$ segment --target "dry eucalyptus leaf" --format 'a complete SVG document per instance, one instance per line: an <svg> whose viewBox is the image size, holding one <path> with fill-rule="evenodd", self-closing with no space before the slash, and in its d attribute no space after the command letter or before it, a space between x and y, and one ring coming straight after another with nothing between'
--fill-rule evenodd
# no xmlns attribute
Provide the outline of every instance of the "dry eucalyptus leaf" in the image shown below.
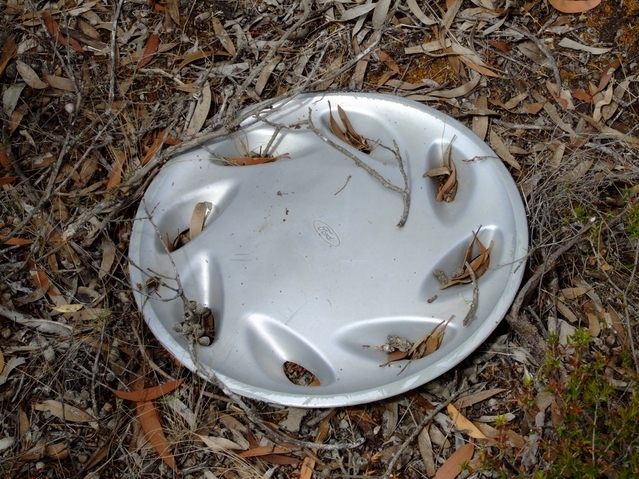
<svg viewBox="0 0 639 479"><path fill-rule="evenodd" d="M485 139L488 129L489 123L489 118L485 114L480 116L473 116L472 121L472 130L481 140ZM482 110L488 108L487 100L487 96L483 93L477 100L475 104L475 108Z"/></svg>
<svg viewBox="0 0 639 479"><path fill-rule="evenodd" d="M473 282L466 264L469 264L476 278L479 279L487 270L490 264L490 255L493 245L492 241L486 248L477 236L481 228L481 226L477 232L473 232L473 238L466 251L461 267L455 271L448 282L439 287L442 290L455 285L462 284L467 284ZM478 256L471 258L476 244L479 248L480 252Z"/></svg>
<svg viewBox="0 0 639 479"><path fill-rule="evenodd" d="M409 354L410 360L415 360L423 358L437 351L441 345L445 332L446 327L455 316L451 316L447 321L443 321L438 324L431 333L424 337L420 341L416 342Z"/></svg>
<svg viewBox="0 0 639 479"><path fill-rule="evenodd" d="M494 129L490 128L490 142L492 147L501 159L517 170L521 170L521 166L519 163L510 152L508 148L501 138Z"/></svg>
<svg viewBox="0 0 639 479"><path fill-rule="evenodd" d="M216 35L218 39L224 48L231 56L235 56L236 50L231 38L226 31L220 21L217 18L213 17L211 19L214 29Z"/></svg>
<svg viewBox="0 0 639 479"><path fill-rule="evenodd" d="M84 422L90 422L95 420L93 417L84 411L78 408L68 404L64 404L55 400L47 400L43 402L34 404L34 409L40 411L48 411L55 416L66 421L83 423Z"/></svg>
<svg viewBox="0 0 639 479"><path fill-rule="evenodd" d="M24 62L17 60L16 64L18 72L23 79L31 88L38 89L44 89L48 87L47 83L43 82L32 68Z"/></svg>
<svg viewBox="0 0 639 479"><path fill-rule="evenodd" d="M424 464L426 475L429 477L433 477L436 472L436 468L434 455L433 451L432 444L428 431L425 426L420 432L418 438L418 445L421 457Z"/></svg>
<svg viewBox="0 0 639 479"><path fill-rule="evenodd" d="M5 384L11 372L17 367L21 365L26 363L26 359L22 357L14 357L5 364L1 372L0 377L0 385Z"/></svg>
<svg viewBox="0 0 639 479"><path fill-rule="evenodd" d="M433 479L454 479L460 473L462 468L461 465L471 460L474 454L474 445L471 443L467 443L455 451L439 469Z"/></svg>
<svg viewBox="0 0 639 479"><path fill-rule="evenodd" d="M273 71L281 61L282 57L278 55L270 61L262 70L259 75L255 85L255 92L257 95L261 95Z"/></svg>
<svg viewBox="0 0 639 479"><path fill-rule="evenodd" d="M424 173L423 177L436 178L438 183L438 193L435 201L442 202L440 201L450 202L454 201L458 186L456 166L451 157L452 149L452 144L456 137L453 137L443 153L442 160L443 166L433 168Z"/></svg>
<svg viewBox="0 0 639 479"><path fill-rule="evenodd" d="M195 205L190 221L189 234L189 240L193 240L196 236L200 234L204 227L205 222L208 216L212 210L212 202L200 202Z"/></svg>
<svg viewBox="0 0 639 479"><path fill-rule="evenodd" d="M447 405L447 411L449 415L453 421L456 427L463 432L471 437L479 439L488 439L481 430L457 410L452 403Z"/></svg>
<svg viewBox="0 0 639 479"><path fill-rule="evenodd" d="M187 135L194 135L199 132L206 121L210 109L212 96L210 86L207 81L203 86L197 101L196 107L186 132Z"/></svg>
<svg viewBox="0 0 639 479"><path fill-rule="evenodd" d="M563 13L582 13L592 9L598 6L601 2L601 0L549 0L549 2L554 8Z"/></svg>
<svg viewBox="0 0 639 479"><path fill-rule="evenodd" d="M206 446L210 449L214 451L235 450L240 450L242 451L247 449L232 441L222 437L218 437L198 435L198 436Z"/></svg>
<svg viewBox="0 0 639 479"><path fill-rule="evenodd" d="M437 24L437 22L425 14L421 9L418 4L416 0L408 0L407 5L412 13L421 21L424 25L429 26Z"/></svg>
<svg viewBox="0 0 639 479"><path fill-rule="evenodd" d="M329 103L329 119L331 130L335 136L336 136L341 140L354 148L365 153L370 153L373 149L365 138L356 132L345 111L338 105L337 107L339 116L345 129L341 129L333 116L330 101Z"/></svg>

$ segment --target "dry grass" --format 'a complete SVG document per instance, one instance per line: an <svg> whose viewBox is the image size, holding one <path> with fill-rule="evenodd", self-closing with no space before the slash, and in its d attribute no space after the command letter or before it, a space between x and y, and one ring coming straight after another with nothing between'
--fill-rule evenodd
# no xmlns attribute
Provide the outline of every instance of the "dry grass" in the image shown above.
<svg viewBox="0 0 639 479"><path fill-rule="evenodd" d="M315 477L429 477L454 451L470 441L476 445L474 456L463 468L463 477L639 477L639 401L637 397L639 318L639 174L637 1L627 2L619 9L608 1L584 14L562 16L545 2L530 4L483 1L481 12L469 1L455 2L456 13L447 15L445 3L420 5L437 24L426 27L404 1L381 13L339 21L354 4L274 2L83 2L33 3L29 0L0 2L0 85L3 92L0 203L0 350L5 363L0 390L0 475L8 477L295 477L304 459L315 461ZM525 283L515 309L483 348L447 375L406 395L358 407L308 412L290 438L336 444L365 440L361 447L331 451L294 447L286 453L240 458L241 449L254 449L268 439L236 403L177 363L152 337L141 320L129 286L127 252L132 219L142 194L159 167L176 152L234 130L239 108L304 90L360 88L418 98L476 129L479 118L490 118L491 129L509 148L520 169L509 167L525 201L532 240ZM177 466L173 472L148 442L131 402L117 398L110 389L153 386L184 377L181 387L154 402ZM496 387L505 391L460 409L471 421L490 415L491 439L470 439L443 412L428 420L433 405ZM440 39L450 39L466 49L463 54L411 53L409 48ZM247 403L262 422L279 425L295 412L251 401ZM91 420L74 421L42 409L49 400L89 413ZM212 101L195 136L187 133L200 114L195 97L208 82ZM478 87L443 100L429 94L466 85L477 69L483 73ZM228 439L242 448L214 450L198 436ZM558 45L565 38L610 51L582 51ZM156 34L160 48L147 64L139 59ZM475 114L486 96L490 117ZM426 416L428 424L417 441L413 435ZM568 92L559 98L548 81ZM71 28L77 47L68 40L66 28ZM507 103L521 93L529 95L518 102ZM112 45L111 24L118 26ZM212 51L196 59L188 54ZM67 305L83 304L76 313Z"/></svg>

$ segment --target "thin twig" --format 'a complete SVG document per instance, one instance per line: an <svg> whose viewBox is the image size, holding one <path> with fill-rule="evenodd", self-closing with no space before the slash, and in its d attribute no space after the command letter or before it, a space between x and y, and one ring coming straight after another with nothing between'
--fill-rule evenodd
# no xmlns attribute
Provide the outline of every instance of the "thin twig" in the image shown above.
<svg viewBox="0 0 639 479"><path fill-rule="evenodd" d="M111 113L114 101L115 95L116 60L116 42L118 21L124 1L125 0L118 0L112 23L112 29L110 39L110 73L109 82L108 105L105 113L108 117Z"/></svg>
<svg viewBox="0 0 639 479"><path fill-rule="evenodd" d="M394 145L394 149L391 149L381 144L379 146L386 149L391 151L394 155L398 163L399 169L403 179L404 183L404 189L402 190L402 194L404 207L402 215L397 225L399 227L403 227L406 223L409 211L410 203L410 193L409 180L404 166L403 161L399 152L399 148L396 141L393 140Z"/></svg>
<svg viewBox="0 0 639 479"><path fill-rule="evenodd" d="M477 280L475 273L470 265L466 260L465 265L468 271L472 282L473 288L473 297L470 306L469 310L462 323L465 327L475 315L478 304L478 300L479 292Z"/></svg>

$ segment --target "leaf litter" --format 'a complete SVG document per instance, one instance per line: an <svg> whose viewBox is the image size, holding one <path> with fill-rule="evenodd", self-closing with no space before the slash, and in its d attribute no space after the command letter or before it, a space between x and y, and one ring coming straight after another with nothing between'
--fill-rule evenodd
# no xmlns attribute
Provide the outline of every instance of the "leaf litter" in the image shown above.
<svg viewBox="0 0 639 479"><path fill-rule="evenodd" d="M382 439L384 403L307 413L296 437L318 442L315 449L276 445L223 393L184 371L141 325L127 286L126 257L133 207L149 177L178 149L196 145L192 137L232 129L237 108L299 90L360 88L385 92L425 102L460 119L492 143L524 195L531 228L530 273L543 272L514 316L538 315L537 328L552 332L557 315L573 315L572 329L588 331L594 339L588 350L607 359L606 380L617 387L639 369L618 359L636 346L635 232L633 225L637 177L636 86L638 80L635 17L632 2L613 9L599 0L550 0L550 11L538 2L504 10L498 2L449 1L433 7L410 1L396 9L390 2L314 4L310 15L280 2L259 2L249 8L222 2L214 12L204 4L173 0L162 3L123 2L33 6L21 0L10 0L2 9L10 28L0 35L0 62L4 123L0 145L2 211L0 215L0 349L5 362L0 374L4 429L0 430L4 476L22 476L44 466L52 477L89 476L107 465L136 473L147 469L159 474L198 467L203 477L285 475L392 475L449 478L480 467L473 445L447 415L434 416L387 471L389 459L420 419L461 390L458 379L496 396L462 393L455 408L490 439L473 439L502 471L552 468L552 461L538 451L554 446L545 433L563 420L560 394L530 411L538 429L530 429L522 419L495 428L473 419L523 411L526 371L539 372L529 361L535 339L512 321L510 335L493 339L464 367L399 398L395 438ZM109 390L128 383L141 365L150 367L161 385L185 376L184 385L171 393L196 417L195 428L160 396L140 408L156 418L145 425L156 444L149 447L142 425L130 421L131 407ZM489 266L491 245L479 242L477 230L471 255L443 283L473 284ZM364 152L378 146L362 136L353 120L338 110L333 119L348 146ZM595 218L597 234L555 258L556 247L579 236L585 218ZM225 164L243 166L276 161L281 155L247 151ZM184 244L202 234L206 221L186 215L179 235ZM286 415L275 407L259 404L260 420L278 426ZM365 439L365 445L329 453L320 447L354 437ZM457 165L452 161L434 177L438 196ZM170 281L150 272L145 288L151 293ZM93 420L59 428L63 419L51 412ZM254 450L250 459L239 458L233 443ZM467 112L489 108L497 114L462 116ZM240 423L231 427L220 410ZM215 453L201 438L214 438ZM416 343L426 353L427 340ZM130 333L138 327L140 342Z"/></svg>

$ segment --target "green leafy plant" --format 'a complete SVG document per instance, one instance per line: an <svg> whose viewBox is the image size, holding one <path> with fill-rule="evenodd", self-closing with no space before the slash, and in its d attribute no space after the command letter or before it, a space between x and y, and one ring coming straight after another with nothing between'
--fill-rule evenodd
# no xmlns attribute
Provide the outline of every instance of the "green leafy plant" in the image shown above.
<svg viewBox="0 0 639 479"><path fill-rule="evenodd" d="M626 479L639 477L639 385L629 366L631 362L627 352L617 357L607 357L599 352L593 352L592 339L587 331L578 329L565 346L560 344L555 336L549 340L550 352L542 372L542 380L546 382L556 401L554 415L556 423L550 435L546 436L542 445L548 466L540 478L589 478L612 477Z"/></svg>

